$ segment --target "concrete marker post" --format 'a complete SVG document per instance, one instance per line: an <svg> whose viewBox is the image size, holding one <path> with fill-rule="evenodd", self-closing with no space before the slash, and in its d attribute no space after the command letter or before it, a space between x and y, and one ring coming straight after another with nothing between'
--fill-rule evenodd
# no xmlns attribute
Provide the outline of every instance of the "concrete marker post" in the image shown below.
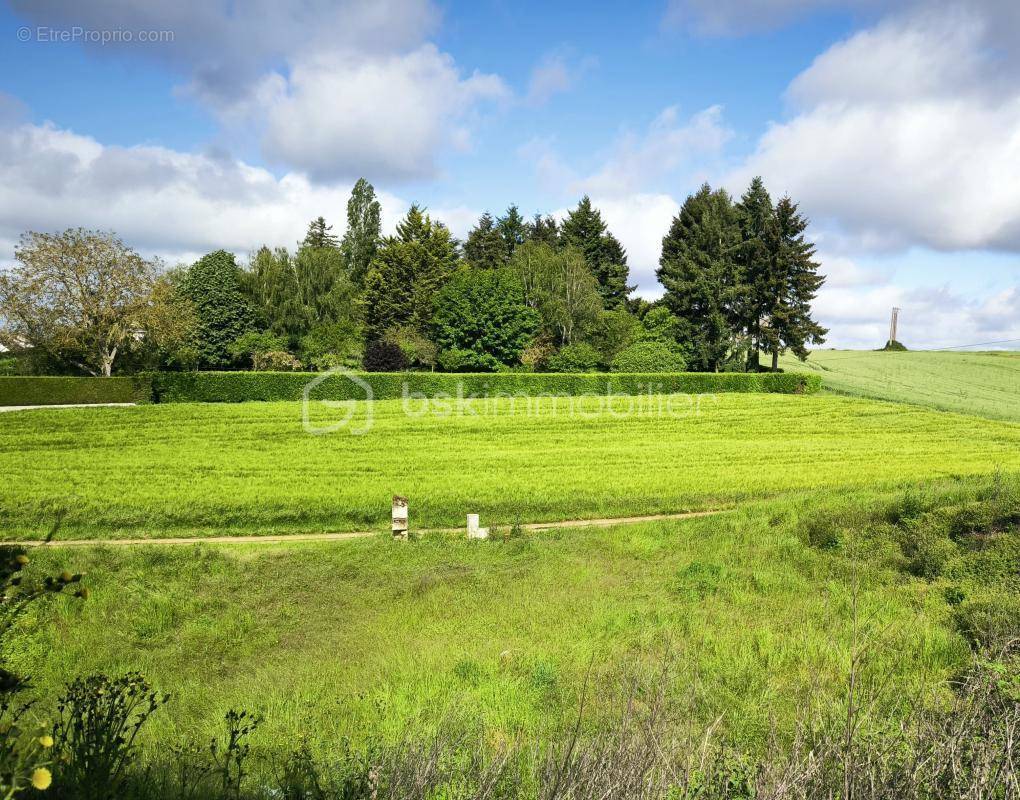
<svg viewBox="0 0 1020 800"><path fill-rule="evenodd" d="M409 523L408 498L393 494L392 500L391 527L392 535L394 540L407 540Z"/></svg>

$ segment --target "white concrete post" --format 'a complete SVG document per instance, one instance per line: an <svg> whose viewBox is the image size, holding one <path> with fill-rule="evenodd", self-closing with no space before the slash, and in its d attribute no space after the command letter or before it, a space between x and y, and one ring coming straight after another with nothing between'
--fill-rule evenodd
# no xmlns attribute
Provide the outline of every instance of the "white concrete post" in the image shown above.
<svg viewBox="0 0 1020 800"><path fill-rule="evenodd" d="M395 495L392 498L392 535L394 539L405 540L408 538L408 498Z"/></svg>
<svg viewBox="0 0 1020 800"><path fill-rule="evenodd" d="M488 528L479 528L479 514L467 514L467 537L470 539L484 539L488 538L489 532Z"/></svg>

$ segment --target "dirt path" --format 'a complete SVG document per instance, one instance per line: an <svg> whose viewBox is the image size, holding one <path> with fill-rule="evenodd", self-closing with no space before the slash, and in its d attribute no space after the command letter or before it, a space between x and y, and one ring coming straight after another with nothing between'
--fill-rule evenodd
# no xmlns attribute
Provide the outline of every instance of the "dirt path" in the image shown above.
<svg viewBox="0 0 1020 800"><path fill-rule="evenodd" d="M142 538L43 541L39 540L0 541L0 547L79 547L102 546L175 545L212 544L250 544L254 543L271 544L297 542L318 542L339 541L385 535L383 530L350 532L270 535L261 536L253 535L197 537ZM531 523L520 525L525 531L536 532L555 529L616 526L667 520L683 520L720 514L732 509L713 510L670 514ZM416 535L463 532L465 528L438 528L412 531Z"/></svg>
<svg viewBox="0 0 1020 800"><path fill-rule="evenodd" d="M0 413L44 409L94 408L97 407L132 407L138 404L131 402L129 403L100 403L78 404L59 404L37 405L7 406L0 406Z"/></svg>

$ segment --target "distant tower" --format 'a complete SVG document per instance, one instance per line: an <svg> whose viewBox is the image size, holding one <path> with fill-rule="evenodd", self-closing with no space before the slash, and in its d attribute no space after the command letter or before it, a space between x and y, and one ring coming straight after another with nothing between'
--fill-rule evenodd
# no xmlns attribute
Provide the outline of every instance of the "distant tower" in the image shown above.
<svg viewBox="0 0 1020 800"><path fill-rule="evenodd" d="M897 335L898 315L901 309L893 306L891 313L889 343L890 344L897 342Z"/></svg>

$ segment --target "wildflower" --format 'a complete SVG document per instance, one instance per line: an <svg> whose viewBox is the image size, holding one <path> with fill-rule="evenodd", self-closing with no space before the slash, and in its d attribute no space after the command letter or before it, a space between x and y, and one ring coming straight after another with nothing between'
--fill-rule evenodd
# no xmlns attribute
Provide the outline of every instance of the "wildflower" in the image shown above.
<svg viewBox="0 0 1020 800"><path fill-rule="evenodd" d="M40 745L44 748L48 748L53 747L54 741L51 735L46 734L39 737L38 741Z"/></svg>
<svg viewBox="0 0 1020 800"><path fill-rule="evenodd" d="M50 771L44 767L39 767L34 770L31 777L31 783L34 788L41 791L46 789L51 785L52 779Z"/></svg>

